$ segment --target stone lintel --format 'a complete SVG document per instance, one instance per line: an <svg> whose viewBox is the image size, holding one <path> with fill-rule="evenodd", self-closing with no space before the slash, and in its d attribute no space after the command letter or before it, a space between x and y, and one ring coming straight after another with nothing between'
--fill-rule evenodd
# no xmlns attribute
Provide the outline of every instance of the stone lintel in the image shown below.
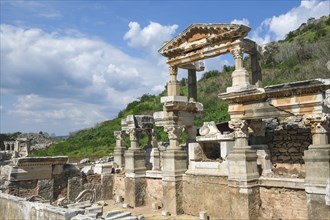
<svg viewBox="0 0 330 220"><path fill-rule="evenodd" d="M234 139L234 134L232 133L230 134L214 134L202 136L197 136L196 139L197 142L208 142L221 141L219 142L224 141L233 141Z"/></svg>
<svg viewBox="0 0 330 220"><path fill-rule="evenodd" d="M188 102L188 97L184 96L164 96L162 97L161 98L161 103L174 102Z"/></svg>
<svg viewBox="0 0 330 220"><path fill-rule="evenodd" d="M198 61L194 62L178 66L179 68L191 70L202 71L204 71L205 68L204 63L203 61Z"/></svg>
<svg viewBox="0 0 330 220"><path fill-rule="evenodd" d="M18 166L29 166L46 165L63 165L67 163L68 161L68 157L66 156L56 156L54 157L29 157L15 158L14 160L14 164Z"/></svg>

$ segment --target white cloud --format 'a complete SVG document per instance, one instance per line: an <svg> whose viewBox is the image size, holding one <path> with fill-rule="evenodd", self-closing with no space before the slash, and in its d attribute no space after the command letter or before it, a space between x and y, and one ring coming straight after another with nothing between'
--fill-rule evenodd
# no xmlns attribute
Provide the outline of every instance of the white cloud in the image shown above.
<svg viewBox="0 0 330 220"><path fill-rule="evenodd" d="M249 26L249 20L245 18L244 18L241 20L235 19L231 21L231 24L242 24L248 26Z"/></svg>
<svg viewBox="0 0 330 220"><path fill-rule="evenodd" d="M24 95L19 97L12 110L8 111L8 114L17 117L23 118L23 123L27 124L31 124L36 122L41 123L48 123L53 124L71 122L75 128L80 128L84 126L89 126L93 124L98 121L106 120L108 118L100 110L98 106L94 104L84 103L80 102L79 100L61 99L42 97L38 95L32 94Z"/></svg>
<svg viewBox="0 0 330 220"><path fill-rule="evenodd" d="M262 44L270 42L268 41L284 39L287 33L298 28L302 23L306 22L309 18L313 17L317 19L322 16L329 15L330 9L329 1L321 1L317 0L305 1L302 0L300 5L292 9L286 13L278 16L274 16L270 18L265 19L262 23L252 34L252 39L256 41L257 43Z"/></svg>
<svg viewBox="0 0 330 220"><path fill-rule="evenodd" d="M178 27L179 26L175 24L170 26L165 26L155 22L150 22L149 25L141 29L139 22L129 22L129 31L125 34L124 39L128 41L128 46L135 48L141 48L145 50L154 55L158 55L158 51L162 46L164 41L168 41L168 40L172 39L173 35Z"/></svg>
<svg viewBox="0 0 330 220"><path fill-rule="evenodd" d="M155 85L164 85L168 79L166 65L154 65L154 62L130 56L115 47L100 40L87 38L73 30L49 33L37 28L26 29L15 26L2 24L0 27L1 53L1 95L5 97L15 97L16 101L11 101L14 105L9 105L6 101L1 101L1 105L7 110L6 116L17 123L30 123L30 128L36 127L35 122L43 123L56 124L59 120L66 124L64 128L66 133L79 127L93 126L96 122L114 117L129 102L146 93L155 93L160 90L152 89ZM50 133L60 133L53 129ZM9 119L5 117L6 123Z"/></svg>

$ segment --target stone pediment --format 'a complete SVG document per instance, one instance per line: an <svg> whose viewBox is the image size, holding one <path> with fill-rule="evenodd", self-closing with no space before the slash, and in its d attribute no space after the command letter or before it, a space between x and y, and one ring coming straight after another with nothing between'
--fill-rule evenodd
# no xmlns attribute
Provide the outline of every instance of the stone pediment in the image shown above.
<svg viewBox="0 0 330 220"><path fill-rule="evenodd" d="M232 42L239 38L243 38L247 35L250 30L247 26L235 24L192 24L186 29L181 33L173 39L165 44L159 51L163 56L168 57L174 57L183 53L186 53L209 45L221 43Z"/></svg>

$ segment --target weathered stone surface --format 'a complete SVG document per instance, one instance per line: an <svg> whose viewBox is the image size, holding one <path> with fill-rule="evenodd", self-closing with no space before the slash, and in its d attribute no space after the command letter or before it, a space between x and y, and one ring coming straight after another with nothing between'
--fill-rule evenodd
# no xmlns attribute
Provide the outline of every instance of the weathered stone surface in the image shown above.
<svg viewBox="0 0 330 220"><path fill-rule="evenodd" d="M176 215L184 213L183 206L183 182L182 180L180 181L163 181L163 201L164 209L166 210L173 215Z"/></svg>
<svg viewBox="0 0 330 220"><path fill-rule="evenodd" d="M103 207L101 206L97 206L99 205L95 206L93 204L93 206L85 208L85 214L89 214L93 213L91 214L101 215L103 212Z"/></svg>
<svg viewBox="0 0 330 220"><path fill-rule="evenodd" d="M114 180L114 176L113 174L105 173L101 175L101 199L104 200L108 200L113 198L113 190Z"/></svg>
<svg viewBox="0 0 330 220"><path fill-rule="evenodd" d="M37 194L46 200L53 201L53 192L54 180L52 179L48 180L38 180L37 187Z"/></svg>
<svg viewBox="0 0 330 220"><path fill-rule="evenodd" d="M82 183L82 179L78 177L74 177L69 179L68 180L67 193L67 197L69 200L70 201L75 201L75 200L79 194L83 189Z"/></svg>
<svg viewBox="0 0 330 220"><path fill-rule="evenodd" d="M125 180L125 203L129 204L131 207L135 207L144 205L145 204L146 188L146 183L145 178L141 177L142 178L134 178L126 177Z"/></svg>
<svg viewBox="0 0 330 220"><path fill-rule="evenodd" d="M123 174L119 173L114 176L114 180L113 197L114 195L117 199L117 197L120 196L123 198L125 198L125 174Z"/></svg>
<svg viewBox="0 0 330 220"><path fill-rule="evenodd" d="M79 211L52 206L48 204L33 202L26 201L25 199L6 194L0 192L0 204L1 216L5 216L5 219L56 219L60 220L69 219L79 214Z"/></svg>
<svg viewBox="0 0 330 220"><path fill-rule="evenodd" d="M231 203L228 186L227 179L226 177L219 177L205 176L185 175L183 181L183 209L184 213L196 216L198 216L200 210L206 210L211 219L226 219L230 218L230 211Z"/></svg>
<svg viewBox="0 0 330 220"><path fill-rule="evenodd" d="M148 205L155 203L160 204L158 203L162 203L159 201L162 201L163 197L162 179L146 178L146 191L145 200L145 204Z"/></svg>
<svg viewBox="0 0 330 220"><path fill-rule="evenodd" d="M260 187L261 208L260 211L260 218L265 219L307 219L307 208L305 190L299 190L280 188L270 188Z"/></svg>

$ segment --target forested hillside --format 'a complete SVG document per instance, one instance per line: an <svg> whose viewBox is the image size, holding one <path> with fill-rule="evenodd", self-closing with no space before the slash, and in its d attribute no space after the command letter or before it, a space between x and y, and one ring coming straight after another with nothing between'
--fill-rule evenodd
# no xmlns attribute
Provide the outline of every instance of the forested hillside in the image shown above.
<svg viewBox="0 0 330 220"><path fill-rule="evenodd" d="M296 81L318 78L330 78L330 73L325 64L330 60L330 17L328 16L318 20L310 19L307 24L302 24L300 28L294 31L290 32L284 40L267 44L264 49L264 53L261 61L262 73L263 77L262 82L263 86ZM117 118L99 124L93 128L82 130L71 134L69 138L46 149L35 151L32 155L67 155L71 157L102 156L108 155L112 152L115 145L115 138L113 134L114 130L120 130L120 120L130 114L147 114L151 115L154 111L162 111L162 106L159 98L165 94L165 92L159 95L143 95L140 99L128 104L126 108L119 113ZM196 120L196 126L201 126L203 121L214 121L219 122L228 120L227 105L222 101L217 98L217 94L225 91L226 87L231 86L231 73L235 67L228 66L224 66L223 71L217 71L217 70L206 72L198 82L198 101L203 103L204 107L204 111ZM181 95L187 95L186 79L181 79ZM248 56L244 62L246 67L250 72L249 60ZM159 131L159 140L166 136Z"/></svg>

